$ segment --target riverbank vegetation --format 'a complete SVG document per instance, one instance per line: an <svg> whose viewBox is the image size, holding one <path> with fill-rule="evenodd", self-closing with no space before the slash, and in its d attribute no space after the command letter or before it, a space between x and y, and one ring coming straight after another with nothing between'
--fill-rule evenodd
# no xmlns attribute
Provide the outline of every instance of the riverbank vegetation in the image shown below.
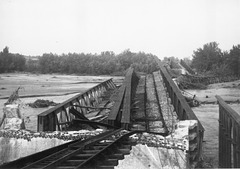
<svg viewBox="0 0 240 169"><path fill-rule="evenodd" d="M223 51L219 48L219 44L215 42L211 42L211 43L206 44L201 48L199 48L193 52L193 57L191 63L191 67L195 69L199 74L209 75L222 76L227 76L231 75L240 76L240 45L233 46L231 50L229 51Z"/></svg>
<svg viewBox="0 0 240 169"><path fill-rule="evenodd" d="M48 73L62 73L67 74L94 75L123 75L124 71L131 66L137 71L147 73L151 73L157 70L157 64L155 61L156 56L151 54L147 54L143 52L134 53L129 50L126 50L121 53L117 55L115 53L107 51L100 54L87 54L81 53L79 54L75 53L71 53L59 55L50 53L46 53L41 56L35 57L28 57L18 54L13 54L8 52L8 46L0 54L0 73L18 71L35 72L47 74Z"/></svg>
<svg viewBox="0 0 240 169"><path fill-rule="evenodd" d="M156 56L152 54L141 52L136 53L132 52L128 49L119 54L109 51L103 52L100 54L71 53L58 55L51 53L46 53L41 56L26 56L19 54L14 54L9 52L9 48L5 47L1 53L0 51L0 73L22 71L36 73L54 73L73 74L73 73L81 75L123 75L125 70L131 66L138 72L151 73L154 71L158 70L157 64L155 60ZM231 75L240 76L240 45L233 46L229 51L223 51L219 48L219 44L216 42L211 42L204 45L193 52L192 59L186 58L183 60L197 72L202 75L226 76ZM169 57L165 57L162 61L174 60L178 60L178 58L173 56ZM178 68L174 66L174 68Z"/></svg>

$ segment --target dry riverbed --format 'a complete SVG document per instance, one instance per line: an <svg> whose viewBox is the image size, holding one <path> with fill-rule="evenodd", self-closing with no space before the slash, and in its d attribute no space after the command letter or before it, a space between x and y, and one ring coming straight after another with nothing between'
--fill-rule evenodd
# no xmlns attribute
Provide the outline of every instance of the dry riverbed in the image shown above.
<svg viewBox="0 0 240 169"><path fill-rule="evenodd" d="M82 93L92 87L112 77L115 84L121 83L124 77L99 76L84 76L70 75L48 74L35 74L13 73L8 73L4 74L0 74L0 122L3 115L3 111L2 111L4 103L6 102L8 98L13 92L15 90L19 87L22 87L19 91L20 101L22 102L20 111L25 121L26 128L33 131L37 131L37 115L52 107L44 108L32 108L26 105L29 103L32 103L38 99L43 99L55 102L56 103L61 103L77 94Z"/></svg>
<svg viewBox="0 0 240 169"><path fill-rule="evenodd" d="M230 107L240 114L240 80L237 81L224 83L210 84L206 90L188 90L186 91L190 93L196 95L198 100L201 102L201 106L192 108L194 112L202 124L205 129L204 135L203 152L203 156L204 160L203 167L206 168L218 168L218 143L219 129L218 131L219 123L218 121L219 117L219 108L217 102L217 100L215 96L217 95L221 96L224 100L228 102Z"/></svg>
<svg viewBox="0 0 240 169"><path fill-rule="evenodd" d="M17 87L22 87L19 93L22 104L21 109L21 113L25 120L26 128L33 131L37 131L37 115L50 108L32 108L26 105L27 103L31 103L38 99L45 99L56 103L60 103L70 98L79 93L83 92L99 83L111 78L110 76L83 76L69 75L47 74L48 75L26 74L21 73L19 74L12 73L14 74L0 74L0 121L3 115L2 112L3 106L7 99ZM186 91L196 95L198 100L203 103L198 107L193 108L193 110L201 122L205 129L204 138L203 156L204 160L204 166L212 168L213 167L218 168L218 162L218 107L215 95L220 95L225 101L229 101L231 107L239 113L240 113L240 80L232 82L213 84L208 86L207 90L188 90ZM121 83L124 77L114 77L114 83Z"/></svg>

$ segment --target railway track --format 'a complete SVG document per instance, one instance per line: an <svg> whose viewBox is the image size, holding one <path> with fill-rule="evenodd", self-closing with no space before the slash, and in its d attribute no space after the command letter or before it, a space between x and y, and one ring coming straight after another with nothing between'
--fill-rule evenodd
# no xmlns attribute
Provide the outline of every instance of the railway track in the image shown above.
<svg viewBox="0 0 240 169"><path fill-rule="evenodd" d="M38 160L32 163L28 164L26 162L25 166L18 168L27 169L46 169L50 168L61 169L69 169L86 168L84 169L97 168L112 169L118 164L118 160L124 159L124 155L129 154L131 149L131 142L128 137L136 132L130 132L122 129L113 130L103 133L86 140L82 141L75 142L71 144L66 148L56 152L55 153ZM2 168L12 168L8 166L6 167L2 166ZM28 157L31 158L31 156Z"/></svg>

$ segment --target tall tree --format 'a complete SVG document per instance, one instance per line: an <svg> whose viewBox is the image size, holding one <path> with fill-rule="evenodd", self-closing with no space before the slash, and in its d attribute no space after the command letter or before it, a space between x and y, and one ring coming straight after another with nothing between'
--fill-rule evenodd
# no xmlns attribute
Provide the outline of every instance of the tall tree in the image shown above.
<svg viewBox="0 0 240 169"><path fill-rule="evenodd" d="M6 46L3 50L3 52L0 52L0 73L6 72L19 71L23 71L25 67L26 60L24 56L19 54L17 54L9 53L9 48Z"/></svg>
<svg viewBox="0 0 240 169"><path fill-rule="evenodd" d="M134 54L129 50L131 49L126 49L128 50L125 50L121 53L118 55L118 59L123 69L124 70L128 69L131 65L133 62L132 63L132 58Z"/></svg>
<svg viewBox="0 0 240 169"><path fill-rule="evenodd" d="M195 51L194 52L192 62L192 67L197 69L196 70L199 72L204 72L212 70L214 66L215 67L221 65L221 64L223 60L222 58L223 54L218 46L219 45L215 42L212 42L204 45L203 44L203 48L200 48Z"/></svg>
<svg viewBox="0 0 240 169"><path fill-rule="evenodd" d="M8 54L9 52L9 47L6 46L3 50L4 55L5 54Z"/></svg>
<svg viewBox="0 0 240 169"><path fill-rule="evenodd" d="M183 57L183 61L189 66L191 65L192 61L189 57L185 57L184 59Z"/></svg>
<svg viewBox="0 0 240 169"><path fill-rule="evenodd" d="M230 51L228 59L229 66L235 75L240 75L240 45L236 45L238 46L233 46L231 50Z"/></svg>

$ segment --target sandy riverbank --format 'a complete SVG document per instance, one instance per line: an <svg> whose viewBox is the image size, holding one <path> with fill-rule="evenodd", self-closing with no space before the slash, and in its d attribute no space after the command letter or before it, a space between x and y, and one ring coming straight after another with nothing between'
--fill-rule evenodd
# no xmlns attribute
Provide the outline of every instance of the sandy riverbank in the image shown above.
<svg viewBox="0 0 240 169"><path fill-rule="evenodd" d="M2 118L2 111L3 105L7 100L6 98L10 96L12 92L20 86L24 88L19 91L19 96L27 96L20 99L23 103L21 109L22 116L25 118L26 128L33 131L37 131L37 115L51 107L34 109L24 105L33 102L38 99L46 99L58 103L60 103L72 97L78 93L81 93L103 81L104 81L112 77L106 76L101 77L97 76L86 76L64 75L46 75L24 74L0 74L0 118ZM196 95L198 100L203 103L198 107L193 108L193 110L201 122L205 129L203 155L208 167L218 167L218 107L215 95L220 95L225 100L234 103L229 105L240 114L240 104L236 102L240 99L240 80L232 82L213 84L208 86L207 90L188 90L186 91ZM114 82L121 82L124 77L114 77Z"/></svg>
<svg viewBox="0 0 240 169"><path fill-rule="evenodd" d="M210 168L218 168L218 156L219 150L218 152L219 121L219 107L217 103L217 100L215 96L217 95L221 96L224 100L230 103L229 106L238 113L240 114L240 80L237 81L224 83L210 84L206 90L188 90L186 91L196 95L198 100L201 102L201 106L197 107L192 108L192 109L202 124L205 129L204 135L203 152L203 157L204 161L203 163L203 167Z"/></svg>
<svg viewBox="0 0 240 169"><path fill-rule="evenodd" d="M2 111L4 104L7 100L7 99L12 93L15 90L19 87L23 87L19 91L19 96L25 98L20 98L22 104L21 109L21 113L25 120L26 128L33 131L37 131L37 115L52 107L44 108L32 108L26 105L27 103L31 103L38 99L44 99L52 101L56 103L61 103L77 94L82 93L92 87L112 77L115 84L121 83L124 77L100 76L84 76L70 75L48 74L35 74L13 73L7 73L5 74L0 74L0 121L3 115L3 111Z"/></svg>

